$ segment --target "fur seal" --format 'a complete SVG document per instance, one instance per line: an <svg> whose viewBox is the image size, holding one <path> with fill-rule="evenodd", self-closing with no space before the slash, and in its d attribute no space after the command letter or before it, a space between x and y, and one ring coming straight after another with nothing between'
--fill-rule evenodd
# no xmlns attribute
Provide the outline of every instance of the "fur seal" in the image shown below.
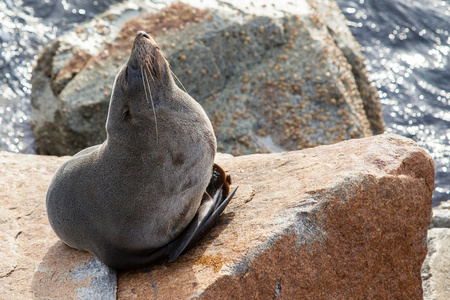
<svg viewBox="0 0 450 300"><path fill-rule="evenodd" d="M166 259L173 261L184 251L191 247L209 231L236 191L229 194L230 177L218 166L214 164L216 141L211 123L201 106L175 84L168 62L154 39L141 30L136 35L128 62L116 77L111 98L106 125L107 137L105 143L82 150L61 166L53 177L46 196L47 213L51 226L59 238L70 247L90 252L107 265L116 269L127 269L141 267Z"/></svg>

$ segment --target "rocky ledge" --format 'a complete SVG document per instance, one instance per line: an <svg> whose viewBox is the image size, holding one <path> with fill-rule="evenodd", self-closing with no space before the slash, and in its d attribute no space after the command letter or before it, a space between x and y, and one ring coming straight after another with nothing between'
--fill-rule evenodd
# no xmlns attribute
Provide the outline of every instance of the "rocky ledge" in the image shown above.
<svg viewBox="0 0 450 300"><path fill-rule="evenodd" d="M172 263L159 264L146 269L116 273L95 260L92 255L65 247L53 233L47 221L45 210L45 193L53 173L69 157L53 157L0 153L0 229L1 239L0 298L35 297L41 299L73 298L122 299L138 298L179 299L258 298L317 299L321 298L336 299L365 298L422 299L421 267L427 253L427 231L431 218L432 192L434 188L434 170L432 158L411 140L393 134L386 134L367 138L351 140L332 145L276 154L257 154L237 157L218 155L217 160L232 176L234 186L239 185L237 193L217 224L201 243Z"/></svg>
<svg viewBox="0 0 450 300"><path fill-rule="evenodd" d="M228 1L189 1L189 5L177 2L161 10L142 5L130 6L129 1L113 6L110 10L59 38L43 50L33 71L31 101L32 105L31 126L36 138L40 154L71 155L88 146L100 143L105 139L105 124L110 96L115 76L127 60L137 30L144 30L155 37L167 57L172 69L191 96L202 105L212 122L217 136L219 150L234 155L295 150L378 134L385 131L376 89L370 84L359 46L353 37L337 5L334 0L264 1L232 0Z"/></svg>

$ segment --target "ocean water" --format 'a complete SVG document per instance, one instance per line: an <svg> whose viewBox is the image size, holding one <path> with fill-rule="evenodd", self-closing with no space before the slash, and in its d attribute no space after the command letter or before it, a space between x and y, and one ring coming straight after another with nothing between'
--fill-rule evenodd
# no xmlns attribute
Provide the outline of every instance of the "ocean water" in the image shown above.
<svg viewBox="0 0 450 300"><path fill-rule="evenodd" d="M448 63L450 48L450 1L428 0L413 1L401 0L336 0L340 7L354 36L361 46L371 78L377 88L383 107L383 114L388 132L396 133L413 139L421 146L428 150L435 162L436 172L436 189L433 196L433 206L450 198L450 67ZM0 0L0 149L13 152L34 153L36 148L33 135L29 127L31 81L31 74L33 65L43 47L62 33L106 10L110 5L124 0ZM153 2L168 3L162 0Z"/></svg>
<svg viewBox="0 0 450 300"><path fill-rule="evenodd" d="M449 62L450 44L450 1L428 0L336 0L340 7L354 36L361 46L370 75L370 79L375 83L382 105L383 115L386 125L386 130L412 139L429 152L435 161L436 186L433 196L433 206L450 198L450 66Z"/></svg>
<svg viewBox="0 0 450 300"><path fill-rule="evenodd" d="M30 106L31 80L32 67L41 49L59 35L72 28L77 24L91 18L104 11L112 4L121 1L117 0L100 0L96 1L88 0L0 0L0 150L5 150L13 152L34 153L36 148L33 134L30 129L29 118L31 110Z"/></svg>

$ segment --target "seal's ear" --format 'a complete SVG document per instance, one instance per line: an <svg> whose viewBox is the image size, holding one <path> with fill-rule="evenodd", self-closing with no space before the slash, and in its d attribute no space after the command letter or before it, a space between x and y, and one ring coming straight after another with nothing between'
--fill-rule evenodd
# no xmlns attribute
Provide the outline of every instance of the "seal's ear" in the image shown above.
<svg viewBox="0 0 450 300"><path fill-rule="evenodd" d="M124 73L125 73L124 76L126 84L128 85L128 66L126 66Z"/></svg>

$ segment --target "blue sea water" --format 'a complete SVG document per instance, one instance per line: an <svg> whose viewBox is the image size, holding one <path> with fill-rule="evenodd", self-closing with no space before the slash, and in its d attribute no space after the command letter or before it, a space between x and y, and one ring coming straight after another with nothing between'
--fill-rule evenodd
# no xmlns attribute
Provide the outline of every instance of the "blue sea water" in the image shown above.
<svg viewBox="0 0 450 300"><path fill-rule="evenodd" d="M348 25L361 47L371 79L376 85L383 107L383 114L388 132L396 133L413 139L421 146L428 150L435 162L436 174L436 187L433 197L433 206L450 198L450 67L449 63L450 41L450 1L430 0L336 0L346 18ZM42 47L67 30L105 10L112 4L124 0L0 0L0 150L27 153L35 153L35 144L33 135L29 127L31 80L32 67Z"/></svg>
<svg viewBox="0 0 450 300"><path fill-rule="evenodd" d="M34 153L36 148L34 137L30 129L29 118L31 110L30 106L31 80L32 67L41 49L59 35L72 28L76 25L106 10L112 4L122 0L100 0L96 1L88 0L0 0L0 150L5 150L13 152Z"/></svg>
<svg viewBox="0 0 450 300"><path fill-rule="evenodd" d="M434 159L436 176L436 186L433 197L433 206L450 198L450 66L449 62L450 42L450 2L437 0L336 0L340 7L354 36L361 46L371 78L377 88L382 105L384 119L386 123L387 131L411 138L427 150Z"/></svg>

